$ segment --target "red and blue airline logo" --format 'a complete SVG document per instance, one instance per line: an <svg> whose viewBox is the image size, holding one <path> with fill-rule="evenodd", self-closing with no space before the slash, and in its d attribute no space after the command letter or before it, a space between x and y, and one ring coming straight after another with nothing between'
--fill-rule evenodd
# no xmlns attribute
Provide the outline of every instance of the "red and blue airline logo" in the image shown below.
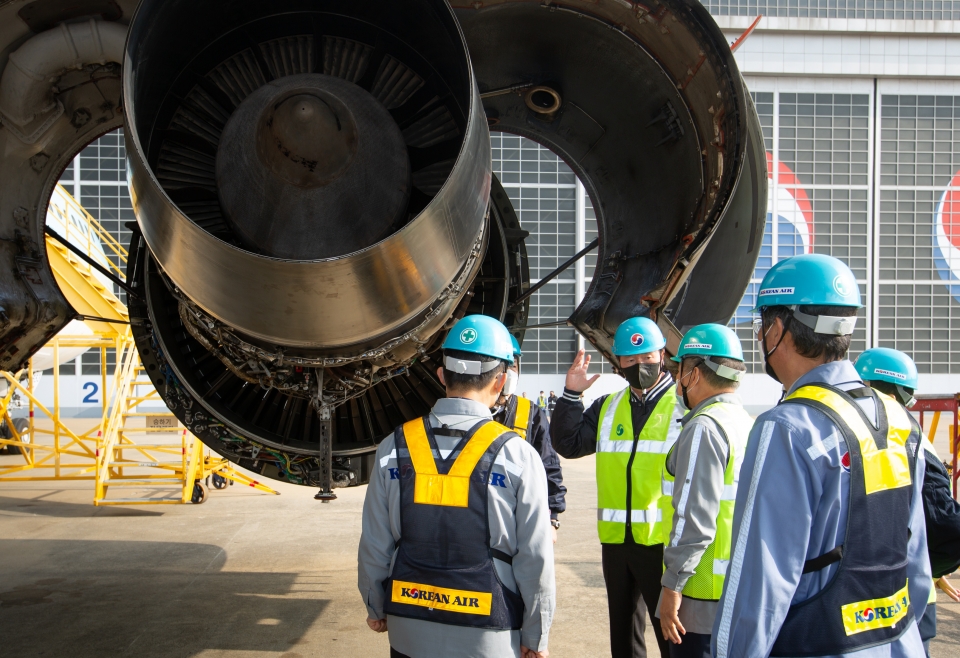
<svg viewBox="0 0 960 658"><path fill-rule="evenodd" d="M933 233L933 256L935 267L955 300L960 301L960 172L957 172L940 198L935 210Z"/></svg>
<svg viewBox="0 0 960 658"><path fill-rule="evenodd" d="M775 262L794 256L813 252L814 236L814 225L812 205L801 181L785 163L775 160L768 151L767 156L768 179L767 219L760 253L753 277L758 282L762 279ZM736 312L738 322L749 324L759 282L751 285ZM774 171L776 167L778 185L774 186ZM776 227L776 245L774 245L774 231Z"/></svg>
<svg viewBox="0 0 960 658"><path fill-rule="evenodd" d="M636 333L630 336L630 341L633 346L638 347L642 345L644 341L643 335L639 333Z"/></svg>

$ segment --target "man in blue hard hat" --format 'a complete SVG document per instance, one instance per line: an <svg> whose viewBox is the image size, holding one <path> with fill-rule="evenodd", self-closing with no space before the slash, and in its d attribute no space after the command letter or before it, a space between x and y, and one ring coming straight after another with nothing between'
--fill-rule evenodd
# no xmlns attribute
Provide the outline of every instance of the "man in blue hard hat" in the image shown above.
<svg viewBox="0 0 960 658"><path fill-rule="evenodd" d="M931 589L925 614L918 621L920 634L928 658L930 641L937 635L936 586L941 589L954 601L960 602L960 595L947 580L946 575L954 572L960 565L960 504L951 496L951 480L931 441L922 439L919 443L923 450L922 458L925 468L922 493L927 536L927 548L936 587ZM858 358L855 365L861 378L868 386L897 400L908 409L916 403L914 394L918 387L919 379L916 365L908 355L895 349L879 347L866 350Z"/></svg>
<svg viewBox="0 0 960 658"><path fill-rule="evenodd" d="M716 324L705 324L692 327L683 337L674 360L680 363L677 387L686 408L690 409L681 422L683 428L664 465L660 506L663 511L664 567L659 615L663 635L670 641L670 658L709 658L711 633L731 554L732 524L741 463L753 422L736 391L745 368L741 343L731 328Z"/></svg>
<svg viewBox="0 0 960 658"><path fill-rule="evenodd" d="M785 394L780 404L757 417L747 445L735 505L732 554L713 632L713 654L721 658L752 656L856 656L860 658L922 657L922 643L915 620L923 615L931 584L921 492L924 465L915 458L919 434L901 405L865 386L846 356L861 304L858 283L845 263L829 256L810 254L784 259L769 269L758 289L756 333L767 374L782 384Z"/></svg>
<svg viewBox="0 0 960 658"><path fill-rule="evenodd" d="M647 654L644 636L647 613L651 620L661 656L669 656L669 644L664 640L659 623L654 617L661 591L663 543L659 502L661 495L661 475L666 455L676 441L684 409L679 405L673 378L663 365L665 339L656 324L647 317L634 317L623 322L616 331L613 349L619 373L629 382L627 389L599 398L585 411L580 397L600 377L587 375L591 357L580 350L566 376L564 395L558 400L550 426L555 448L561 456L572 459L596 453L596 473L598 496L598 532L602 547L602 564L608 599L612 658L644 658Z"/></svg>
<svg viewBox="0 0 960 658"><path fill-rule="evenodd" d="M507 367L513 360L513 348L507 328L493 318L475 314L456 322L443 344L443 362L437 373L447 392L427 416L407 422L380 443L364 504L359 555L359 588L368 612L367 624L376 632L389 631L392 658L411 658L436 655L454 658L546 657L548 636L555 605L555 584L546 477L540 456L524 439L492 419L490 412L505 385Z"/></svg>
<svg viewBox="0 0 960 658"><path fill-rule="evenodd" d="M494 420L513 430L532 445L540 455L548 480L548 496L551 515L552 536L555 544L560 526L559 515L565 511L565 498L566 488L563 484L563 478L558 456L552 445L549 430L549 421L541 407L532 404L530 400L515 395L520 372L520 363L522 356L522 351L516 338L511 334L513 349L514 363L508 367L506 382L496 405L492 410Z"/></svg>

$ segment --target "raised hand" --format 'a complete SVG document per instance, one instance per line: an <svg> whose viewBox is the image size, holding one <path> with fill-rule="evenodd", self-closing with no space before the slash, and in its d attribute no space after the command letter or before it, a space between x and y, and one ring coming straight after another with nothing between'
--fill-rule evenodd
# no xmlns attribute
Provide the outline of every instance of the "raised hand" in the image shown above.
<svg viewBox="0 0 960 658"><path fill-rule="evenodd" d="M586 355L584 349L579 350L573 363L566 374L565 385L566 388L581 393L590 387L600 376L598 373L592 376L588 376L588 367L591 361L590 355Z"/></svg>

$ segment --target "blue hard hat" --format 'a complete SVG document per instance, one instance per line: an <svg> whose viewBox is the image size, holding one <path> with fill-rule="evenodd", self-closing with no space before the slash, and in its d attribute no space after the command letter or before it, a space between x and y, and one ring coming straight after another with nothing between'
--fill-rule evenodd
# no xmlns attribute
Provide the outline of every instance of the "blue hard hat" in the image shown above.
<svg viewBox="0 0 960 658"><path fill-rule="evenodd" d="M906 354L895 349L879 347L866 350L857 359L855 366L861 379L865 381L883 381L898 385L915 390L918 388L918 372L914 361Z"/></svg>
<svg viewBox="0 0 960 658"><path fill-rule="evenodd" d="M476 314L464 317L455 324L448 334L442 346L443 350L455 350L492 357L512 364L514 360L514 343L508 330L501 322L489 316Z"/></svg>
<svg viewBox="0 0 960 658"><path fill-rule="evenodd" d="M672 357L672 361L679 362L688 357L701 357L706 366L723 378L735 381L740 381L741 372L733 368L714 362L711 357L720 357L743 361L742 345L735 332L725 326L711 323L698 325L687 331L681 340L680 347L676 356Z"/></svg>
<svg viewBox="0 0 960 658"><path fill-rule="evenodd" d="M673 361L680 362L684 357L703 356L712 356L729 358L740 361L744 361L741 343L735 332L726 326L715 324L700 324L687 331L680 343L680 347L676 356L672 357Z"/></svg>
<svg viewBox="0 0 960 658"><path fill-rule="evenodd" d="M760 284L756 306L753 311L758 312L767 306L823 305L862 308L859 286L853 274L847 265L838 259L820 254L803 254L780 261L770 268Z"/></svg>
<svg viewBox="0 0 960 658"><path fill-rule="evenodd" d="M522 351L519 343L515 336L514 337L511 333L510 337L512 342L513 348L513 354L516 358L522 356Z"/></svg>
<svg viewBox="0 0 960 658"><path fill-rule="evenodd" d="M613 349L613 354L617 356L629 356L649 353L661 349L667 344L657 324L646 317L633 317L620 324L615 335Z"/></svg>

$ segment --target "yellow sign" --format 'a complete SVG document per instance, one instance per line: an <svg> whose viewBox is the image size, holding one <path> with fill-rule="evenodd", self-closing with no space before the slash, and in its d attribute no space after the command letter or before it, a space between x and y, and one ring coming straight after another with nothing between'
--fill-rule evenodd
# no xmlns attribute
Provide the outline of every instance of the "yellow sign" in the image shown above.
<svg viewBox="0 0 960 658"><path fill-rule="evenodd" d="M394 580L392 590L392 602L413 605L434 609L469 614L489 616L492 602L492 593L457 590Z"/></svg>
<svg viewBox="0 0 960 658"><path fill-rule="evenodd" d="M906 585L892 596L844 605L841 609L845 631L848 636L874 629L891 627L906 616L910 604L908 586Z"/></svg>

